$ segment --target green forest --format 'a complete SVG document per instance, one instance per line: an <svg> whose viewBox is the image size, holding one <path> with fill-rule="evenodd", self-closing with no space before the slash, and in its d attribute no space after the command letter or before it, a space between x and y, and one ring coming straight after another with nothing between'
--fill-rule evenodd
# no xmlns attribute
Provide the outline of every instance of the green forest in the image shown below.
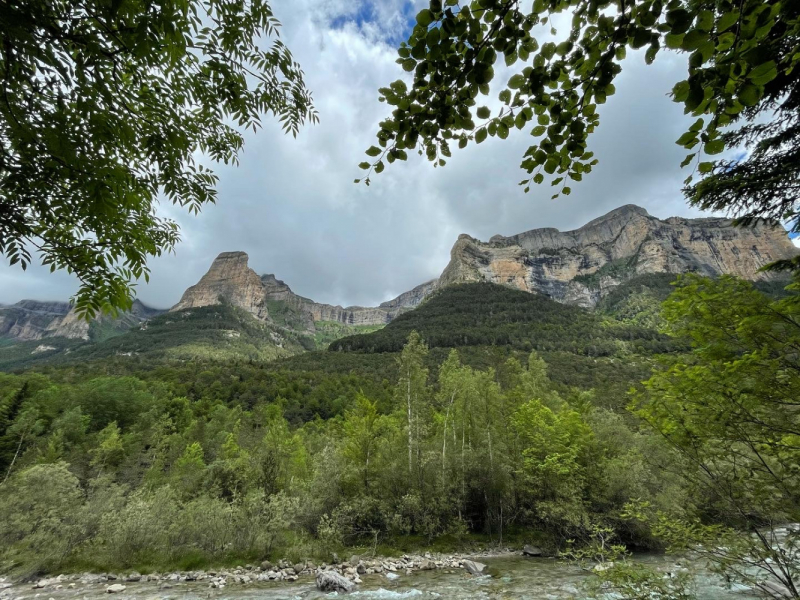
<svg viewBox="0 0 800 600"><path fill-rule="evenodd" d="M625 551L724 544L736 549L716 565L729 572L734 559L757 564L739 578L749 581L787 556L749 534L767 525L799 520L797 391L800 387L800 300L796 285L772 285L766 294L740 279L682 276L662 305L663 289L636 280L591 312L492 284L466 284L447 288L381 330L333 341L329 348L272 361L233 359L225 352L189 360L163 353L56 362L0 375L0 567L26 574L76 569L189 568L281 557L325 559L349 549L388 553L411 549L535 543L550 553L590 552L599 532L610 532ZM626 316L631 305L654 305L648 319L661 329L639 323L646 311ZM160 333L147 342L160 349Z"/></svg>

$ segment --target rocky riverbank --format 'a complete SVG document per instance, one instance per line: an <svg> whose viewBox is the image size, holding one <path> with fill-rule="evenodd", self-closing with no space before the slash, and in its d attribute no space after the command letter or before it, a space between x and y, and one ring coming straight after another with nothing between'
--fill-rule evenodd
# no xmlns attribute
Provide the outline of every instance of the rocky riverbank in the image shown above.
<svg viewBox="0 0 800 600"><path fill-rule="evenodd" d="M381 574L389 579L418 571L440 570L455 573L461 570L471 574L480 574L485 566L475 559L519 555L525 553L506 548L499 550L490 550L471 553L442 554L436 553L408 554L398 557L353 556L345 562L318 563L307 561L294 563L284 560L274 563L267 561L257 564L248 564L230 568L142 574L134 571L111 573L82 573L64 574L25 582L21 581L13 582L10 577L0 577L0 598L20 598L20 590L31 589L43 592L105 586L105 590L110 594L135 591L137 584L147 583L157 585L159 589L168 589L177 584L188 582L207 585L210 589L223 589L228 586L243 586L268 582L294 582L304 578L313 578L320 572L328 571L340 575L355 584L362 583L361 576Z"/></svg>

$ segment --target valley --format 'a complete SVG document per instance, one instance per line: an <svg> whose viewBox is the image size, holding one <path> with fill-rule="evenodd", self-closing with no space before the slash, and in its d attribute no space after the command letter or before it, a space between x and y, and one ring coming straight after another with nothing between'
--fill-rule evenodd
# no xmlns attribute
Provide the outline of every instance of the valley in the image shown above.
<svg viewBox="0 0 800 600"><path fill-rule="evenodd" d="M714 360L757 371L785 369L782 348L796 342L796 333L777 317L728 332L727 323L751 314L796 315L798 295L784 275L754 270L769 261L798 254L773 228L743 232L717 220L658 220L628 206L573 232L540 230L484 243L461 236L441 277L376 307L342 307L318 303L298 295L273 275L257 275L244 252L227 252L166 312L138 305L129 313L72 327L68 305L25 302L2 309L4 337L0 349L0 425L0 512L15 516L0 532L7 544L0 567L16 577L59 571L130 572L179 571L272 560L331 562L335 555L375 553L386 556L435 547L453 552L534 544L550 555L570 556L572 538L582 540L574 559L603 565L611 559L592 553L593 544L614 539L618 565L635 570L644 564L627 550L658 552L666 547L651 519L683 514L687 506L710 521L738 526L714 490L681 475L692 468L671 436L677 427L661 402L676 388L686 398L702 392L702 402L683 406L689 421L714 422L704 411L731 413L714 377L740 377L715 365L707 374L670 379ZM467 596L471 581L437 574L407 584L424 592L446 585ZM502 567L521 589L544 589L513 561ZM781 404L759 418L774 423L792 419ZM714 344L717 335L738 336L740 347L723 351ZM719 583L711 570L697 575L713 590ZM791 395L794 377L775 393ZM787 501L768 481L762 489ZM753 370L740 378L753 387ZM673 594L685 581L668 583Z"/></svg>

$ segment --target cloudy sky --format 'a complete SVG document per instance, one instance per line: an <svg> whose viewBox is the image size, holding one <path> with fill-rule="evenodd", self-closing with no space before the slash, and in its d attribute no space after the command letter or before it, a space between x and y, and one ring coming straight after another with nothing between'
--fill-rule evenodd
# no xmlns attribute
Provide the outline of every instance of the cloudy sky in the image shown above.
<svg viewBox="0 0 800 600"><path fill-rule="evenodd" d="M138 297L147 304L165 308L177 302L185 288L197 282L220 251L243 250L249 254L251 267L259 273L275 273L298 293L324 303L374 305L438 275L447 263L451 246L462 231L484 240L497 233L508 235L539 227L576 228L618 206L634 202L658 217L700 215L686 206L679 188L687 173L679 168L684 152L674 142L691 122L667 96L673 84L685 77L685 57L662 52L653 66L646 66L642 57L630 52L617 83L617 93L603 108L601 125L589 145L601 162L589 176L574 186L572 195L552 202L550 186L534 188L527 196L517 184L525 174L517 166L531 139L522 131L504 141L493 139L455 154L443 170L414 155L405 163L394 163L368 187L353 184L364 150L373 143L378 122L387 116L387 107L378 101L378 88L406 75L395 62L396 48L422 1L398 0L273 0L273 8L283 24L283 37L303 67L322 122L305 128L296 139L284 136L275 124L249 136L238 168L219 167L219 201L195 218L168 205L161 210L181 223L183 239L175 254L152 261L152 282L138 285ZM0 264L0 303L12 303L21 299L66 300L77 290L77 283L68 275L34 267L25 272ZM508 74L497 78L505 84Z"/></svg>

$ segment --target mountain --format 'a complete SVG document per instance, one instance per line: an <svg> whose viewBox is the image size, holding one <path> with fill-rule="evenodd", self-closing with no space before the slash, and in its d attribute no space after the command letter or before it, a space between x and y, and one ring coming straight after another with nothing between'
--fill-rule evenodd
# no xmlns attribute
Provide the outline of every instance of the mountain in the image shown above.
<svg viewBox="0 0 800 600"><path fill-rule="evenodd" d="M294 312L294 325L311 332L315 331L317 322L330 322L353 326L370 326L386 324L402 311L415 306L425 294L409 292L378 307L362 307L358 306L342 307L317 302L294 293L289 286L271 274L259 276L248 265L248 255L244 252L224 252L216 258L208 271L197 284L187 289L180 301L170 311L179 311L191 308L214 305L226 302L243 309L261 321L270 321L274 312Z"/></svg>
<svg viewBox="0 0 800 600"><path fill-rule="evenodd" d="M74 309L67 302L42 302L31 300L23 300L13 305L7 306L0 305L0 338L22 341L31 341L57 337L96 341L127 330L159 314L163 311L146 306L138 300L134 301L131 311L122 313L116 317L104 315L90 323L78 317Z"/></svg>
<svg viewBox="0 0 800 600"><path fill-rule="evenodd" d="M319 322L371 326L389 323L400 314L419 305L430 294L451 284L483 281L505 285L524 291L541 294L563 303L593 308L618 285L636 276L661 273L672 274L695 272L710 276L730 274L753 280L766 280L775 276L757 271L772 261L793 256L800 252L791 242L783 228L762 222L751 228L736 228L731 220L718 218L689 219L677 217L661 220L650 215L641 207L627 204L573 231L562 232L553 228L536 229L510 236L495 235L486 243L462 233L451 250L451 260L439 278L422 284L376 307L345 307L322 304L295 294L288 285L271 274L259 276L248 266L248 256L243 252L227 252L219 255L199 282L187 290L173 311L228 302L265 321L271 320L273 313L284 314L293 328L314 332Z"/></svg>
<svg viewBox="0 0 800 600"><path fill-rule="evenodd" d="M673 275L692 271L707 275L731 274L768 284L775 276L758 270L767 263L799 254L783 228L762 222L751 228L735 228L730 220L717 218L689 219L677 217L662 220L649 215L645 209L630 204L617 209L573 231L562 232L552 228L535 229L510 236L495 235L486 243L463 233L452 248L450 261L438 279L428 281L376 307L334 306L300 296L273 274L258 274L248 266L248 255L243 252L220 253L198 283L188 288L168 314L187 313L179 319L165 317L153 331L141 326L161 313L136 301L131 311L114 318L103 316L90 324L78 318L67 303L24 300L12 306L0 306L0 343L9 359L0 358L0 363L13 365L17 358L43 360L58 353L77 352L72 356L163 352L184 357L215 354L208 349L222 341L220 355L230 356L238 350L252 359L272 358L323 347L340 338L379 329L453 284L488 282L547 297L560 303L595 309L616 320L650 328L658 327L659 302L668 290ZM198 317L204 324L200 327L190 311L216 306L219 311L205 311ZM100 344L99 348L78 350L74 341ZM234 317L220 307L228 307L242 312ZM199 335L182 330L197 326ZM225 331L222 322L236 323ZM108 338L123 335L112 343L105 343ZM51 340L45 344L33 343L45 339Z"/></svg>
<svg viewBox="0 0 800 600"><path fill-rule="evenodd" d="M734 227L732 220L717 218L688 219L675 216L661 221L639 206L628 205L617 209L573 231L562 232L553 228L536 229L510 236L495 235L486 243L462 233L451 252L451 260L439 279L438 286L475 281L486 281L503 284L525 291L543 294L560 302L592 308L612 290L624 281L643 274L696 272L708 276L730 274L752 280L767 280L776 276L757 271L769 262L797 255L798 251L782 227L762 222L751 228Z"/></svg>

